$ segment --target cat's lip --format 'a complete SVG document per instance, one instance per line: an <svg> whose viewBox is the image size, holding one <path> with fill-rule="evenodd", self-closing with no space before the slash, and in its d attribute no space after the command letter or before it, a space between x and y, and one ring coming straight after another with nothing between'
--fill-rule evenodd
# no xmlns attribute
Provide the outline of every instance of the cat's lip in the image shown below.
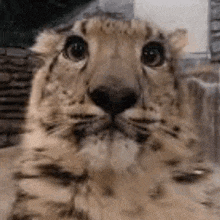
<svg viewBox="0 0 220 220"><path fill-rule="evenodd" d="M130 138L138 142L142 142L146 140L149 136L152 130L152 126L154 126L158 124L159 120L153 119L148 118L148 119L144 118L132 119L132 120L124 118L119 115L120 116L92 117L84 117L84 119L83 120L79 120L74 126L74 135L75 135L80 138L94 134L97 134L105 130L118 131L119 131Z"/></svg>
<svg viewBox="0 0 220 220"><path fill-rule="evenodd" d="M156 127L159 122L159 120L147 118L143 118L133 119L125 118L121 116L119 116L115 119L115 123L117 127L120 131L128 136L138 142L145 142L152 132L154 127Z"/></svg>

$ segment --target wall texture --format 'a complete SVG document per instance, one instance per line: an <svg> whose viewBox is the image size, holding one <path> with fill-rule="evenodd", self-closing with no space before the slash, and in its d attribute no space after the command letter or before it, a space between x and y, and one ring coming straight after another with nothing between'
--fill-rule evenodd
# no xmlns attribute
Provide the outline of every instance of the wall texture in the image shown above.
<svg viewBox="0 0 220 220"><path fill-rule="evenodd" d="M22 126L24 119L25 108L28 100L30 91L32 75L32 69L37 66L37 60L33 58L32 54L29 50L20 48L0 48L0 147L4 147L12 145L17 144L19 140L19 136L16 134L22 133Z"/></svg>
<svg viewBox="0 0 220 220"><path fill-rule="evenodd" d="M210 49L213 61L220 61L220 0L211 0L210 7L211 11L210 16Z"/></svg>
<svg viewBox="0 0 220 220"><path fill-rule="evenodd" d="M156 24L158 26L163 30L170 32L174 31L175 29L182 28L187 29L188 33L188 45L183 49L187 53L200 53L205 54L208 50L208 20L209 0L165 0L136 0L134 6L134 11L135 17L148 20L149 21Z"/></svg>

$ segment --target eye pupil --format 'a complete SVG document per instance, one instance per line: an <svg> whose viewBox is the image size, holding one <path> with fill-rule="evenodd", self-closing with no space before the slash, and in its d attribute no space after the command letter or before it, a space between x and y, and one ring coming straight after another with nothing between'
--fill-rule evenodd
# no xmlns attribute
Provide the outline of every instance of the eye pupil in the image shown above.
<svg viewBox="0 0 220 220"><path fill-rule="evenodd" d="M164 49L162 45L160 43L156 42L151 42L149 43L143 47L142 56L142 62L146 65L153 67L160 66L163 64L165 59L164 54Z"/></svg>
<svg viewBox="0 0 220 220"><path fill-rule="evenodd" d="M66 57L70 59L75 59L73 60L78 61L84 59L86 55L88 46L84 39L78 36L71 36L67 41L64 50L64 55L66 55Z"/></svg>
<svg viewBox="0 0 220 220"><path fill-rule="evenodd" d="M79 43L75 43L72 47L71 51L72 55L73 55L77 57L81 57L85 51L85 48L83 44Z"/></svg>
<svg viewBox="0 0 220 220"><path fill-rule="evenodd" d="M153 49L152 50L148 50L144 52L145 58L149 59L148 60L148 62L154 62L159 54L157 50Z"/></svg>

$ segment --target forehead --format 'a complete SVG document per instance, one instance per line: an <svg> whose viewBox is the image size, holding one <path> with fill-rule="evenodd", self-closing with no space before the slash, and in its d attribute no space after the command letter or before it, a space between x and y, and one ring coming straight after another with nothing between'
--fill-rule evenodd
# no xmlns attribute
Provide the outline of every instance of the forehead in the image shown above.
<svg viewBox="0 0 220 220"><path fill-rule="evenodd" d="M85 19L80 21L76 21L74 24L69 26L68 31L66 27L58 31L61 33L65 33L83 35L84 37L88 36L90 37L95 36L97 37L105 35L121 35L126 36L130 38L140 38L145 40L154 38L157 39L163 40L166 38L166 34L164 33L156 27L145 21L135 20L111 20L113 19L94 17L96 18Z"/></svg>

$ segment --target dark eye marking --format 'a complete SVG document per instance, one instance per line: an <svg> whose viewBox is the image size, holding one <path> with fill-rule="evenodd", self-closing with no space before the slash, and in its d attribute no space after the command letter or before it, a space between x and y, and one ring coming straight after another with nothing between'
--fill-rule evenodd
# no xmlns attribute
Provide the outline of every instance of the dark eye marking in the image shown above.
<svg viewBox="0 0 220 220"><path fill-rule="evenodd" d="M146 31L145 40L148 40L152 35L152 28L148 26L146 26Z"/></svg>
<svg viewBox="0 0 220 220"><path fill-rule="evenodd" d="M81 28L81 32L84 34L82 35L86 35L87 31L86 26L88 22L87 20L83 22L82 21Z"/></svg>
<svg viewBox="0 0 220 220"><path fill-rule="evenodd" d="M75 36L75 35L68 38L64 47L63 53L65 58L71 59L75 61L76 62L85 59L85 58L88 54L88 45L86 41L81 37L79 36Z"/></svg>
<svg viewBox="0 0 220 220"><path fill-rule="evenodd" d="M161 33L159 33L159 37L158 35L159 39L164 40L165 38L165 36Z"/></svg>
<svg viewBox="0 0 220 220"><path fill-rule="evenodd" d="M150 67L157 67L163 65L163 64L165 60L165 49L161 43L157 42L149 42L143 47L142 51L141 60L143 63L144 64Z"/></svg>
<svg viewBox="0 0 220 220"><path fill-rule="evenodd" d="M51 63L49 67L49 72L52 72L57 63L58 57L56 56Z"/></svg>
<svg viewBox="0 0 220 220"><path fill-rule="evenodd" d="M174 126L173 129L173 131L178 132L180 131L180 127L176 126Z"/></svg>

